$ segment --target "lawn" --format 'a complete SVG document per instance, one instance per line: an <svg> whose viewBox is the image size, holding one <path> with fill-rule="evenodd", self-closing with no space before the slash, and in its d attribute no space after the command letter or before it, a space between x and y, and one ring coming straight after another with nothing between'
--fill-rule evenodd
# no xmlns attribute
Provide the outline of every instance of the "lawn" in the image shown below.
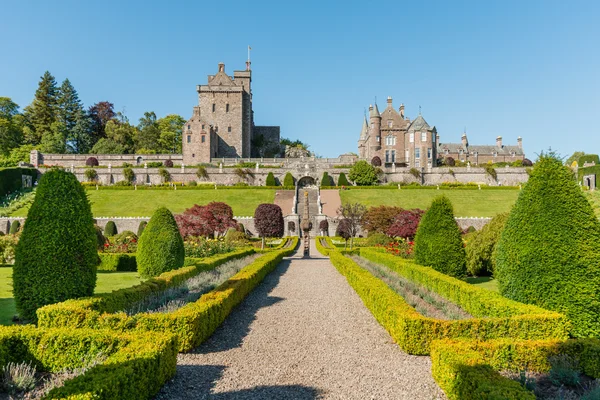
<svg viewBox="0 0 600 400"><path fill-rule="evenodd" d="M179 213L196 204L202 205L214 201L224 202L231 206L235 216L253 216L257 206L262 203L273 203L275 195L275 190L264 189L258 190L246 189L222 190L121 190L88 190L87 194L92 205L92 214L97 217L128 217L151 216L158 207L165 206L174 213ZM26 216L29 208L21 208L10 216Z"/></svg>
<svg viewBox="0 0 600 400"><path fill-rule="evenodd" d="M12 317L16 314L15 304L12 294L12 268L0 268L0 325L6 325L11 324ZM96 293L106 293L115 290L132 286L142 281L138 276L137 272L98 272L97 277Z"/></svg>
<svg viewBox="0 0 600 400"><path fill-rule="evenodd" d="M402 189L398 190L388 189L353 189L340 191L341 203L352 202L358 202L368 206L377 206L381 205L398 206L407 209L419 208L428 209L432 200L436 196L444 195L448 197L454 206L454 214L458 217L491 217L499 213L510 211L518 196L520 190L497 189L471 190L441 189L437 190L427 189Z"/></svg>
<svg viewBox="0 0 600 400"><path fill-rule="evenodd" d="M491 291L498 292L498 288L497 281L494 279L490 277L470 277L466 279L467 283L469 283L475 286L477 286L481 288L487 289Z"/></svg>

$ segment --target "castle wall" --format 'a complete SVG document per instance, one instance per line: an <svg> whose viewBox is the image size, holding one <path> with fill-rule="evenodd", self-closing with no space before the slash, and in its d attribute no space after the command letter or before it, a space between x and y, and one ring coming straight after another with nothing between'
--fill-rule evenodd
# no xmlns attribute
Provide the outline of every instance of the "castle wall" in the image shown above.
<svg viewBox="0 0 600 400"><path fill-rule="evenodd" d="M33 150L30 155L30 163L36 167L44 165L48 166L77 167L84 167L88 158L91 157L98 159L100 166L107 166L110 164L115 167L124 165L122 163L128 163L137 166L142 166L146 163L151 162L163 162L170 159L175 164L181 164L183 158L183 154L157 154L147 155L125 154L121 155L95 154L49 154L41 153L37 150Z"/></svg>

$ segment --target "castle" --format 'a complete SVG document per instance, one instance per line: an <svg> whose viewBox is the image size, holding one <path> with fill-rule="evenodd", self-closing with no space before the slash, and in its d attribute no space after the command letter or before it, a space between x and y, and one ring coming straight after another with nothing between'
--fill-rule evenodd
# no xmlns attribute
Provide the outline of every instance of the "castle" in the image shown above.
<svg viewBox="0 0 600 400"><path fill-rule="evenodd" d="M202 163L210 163L211 158L247 158L252 156L261 157L260 150L267 144L279 145L280 137L280 128L276 126L255 126L253 121L252 98L251 84L252 80L251 64L248 59L245 71L234 71L233 77L226 74L224 64L219 62L217 75L208 75L207 85L197 85L198 99L198 106L193 107L193 114L183 127L182 141L183 163L187 165L194 165Z"/></svg>
<svg viewBox="0 0 600 400"><path fill-rule="evenodd" d="M365 115L358 143L358 150L359 158L371 161L376 157L380 159L383 165L395 165L418 168L424 167L431 168L441 164L444 159L450 157L457 161L468 162L474 165L488 163L524 161L525 157L522 146L522 138L518 136L517 145L503 145L501 136L496 137L496 145L469 145L466 134L462 134L461 143L441 143L436 127L428 124L420 113L414 121L404 115L405 106L401 104L397 112L392 105L392 98L388 96L386 109L380 113L377 104L369 106L369 121Z"/></svg>

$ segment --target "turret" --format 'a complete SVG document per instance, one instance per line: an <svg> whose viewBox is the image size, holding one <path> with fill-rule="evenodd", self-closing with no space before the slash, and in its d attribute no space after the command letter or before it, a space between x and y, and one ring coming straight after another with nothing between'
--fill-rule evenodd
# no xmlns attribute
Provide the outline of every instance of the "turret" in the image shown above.
<svg viewBox="0 0 600 400"><path fill-rule="evenodd" d="M376 103L375 106L370 105L369 109L370 123L370 146L372 151L378 151L381 147L381 117ZM369 156L374 156L377 155L373 153Z"/></svg>

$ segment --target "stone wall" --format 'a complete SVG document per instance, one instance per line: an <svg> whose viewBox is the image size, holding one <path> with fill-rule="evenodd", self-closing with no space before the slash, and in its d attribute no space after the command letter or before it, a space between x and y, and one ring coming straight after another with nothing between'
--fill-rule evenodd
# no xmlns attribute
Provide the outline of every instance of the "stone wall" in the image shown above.
<svg viewBox="0 0 600 400"><path fill-rule="evenodd" d="M72 166L77 167L85 167L88 157L94 157L98 159L100 166L108 166L109 164L115 167L121 167L125 162L137 166L142 166L148 162L163 162L170 159L175 164L181 164L183 159L182 154L156 154L146 155L126 154L122 155L92 154L49 154L41 153L34 149L30 154L30 163L36 167L43 165L50 166L60 166L68 168Z"/></svg>

